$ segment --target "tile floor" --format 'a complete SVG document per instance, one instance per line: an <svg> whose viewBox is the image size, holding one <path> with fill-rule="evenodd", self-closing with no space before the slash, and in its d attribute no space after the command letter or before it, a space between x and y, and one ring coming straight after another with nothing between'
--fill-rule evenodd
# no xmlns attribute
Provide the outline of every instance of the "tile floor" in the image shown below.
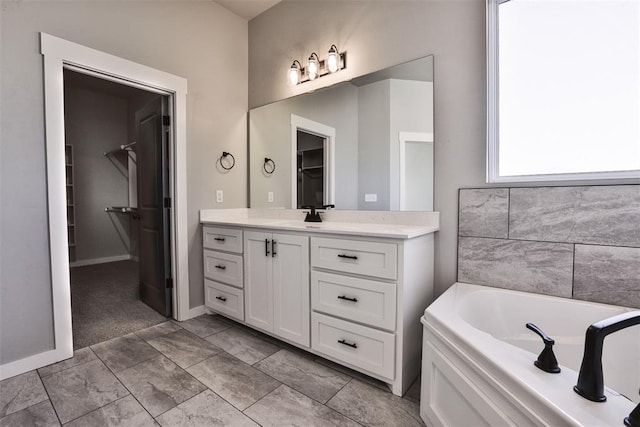
<svg viewBox="0 0 640 427"><path fill-rule="evenodd" d="M219 316L205 315L183 322L167 322L75 351L73 358L5 380L0 383L0 426L204 426L422 426L419 414L419 378L403 398L392 395L382 383L296 348Z"/></svg>

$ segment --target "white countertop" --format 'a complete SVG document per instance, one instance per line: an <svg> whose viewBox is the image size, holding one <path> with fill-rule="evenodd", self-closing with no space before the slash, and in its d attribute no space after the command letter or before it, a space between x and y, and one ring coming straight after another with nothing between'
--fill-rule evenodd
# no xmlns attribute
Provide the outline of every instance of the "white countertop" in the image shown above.
<svg viewBox="0 0 640 427"><path fill-rule="evenodd" d="M401 239L410 239L434 232L439 230L439 214L435 212L393 212L371 211L334 211L320 212L324 222L318 223L312 223L304 222L305 212L300 210L276 209L272 210L262 209L246 209L209 209L200 211L200 222L206 224L292 231L325 234L339 234Z"/></svg>

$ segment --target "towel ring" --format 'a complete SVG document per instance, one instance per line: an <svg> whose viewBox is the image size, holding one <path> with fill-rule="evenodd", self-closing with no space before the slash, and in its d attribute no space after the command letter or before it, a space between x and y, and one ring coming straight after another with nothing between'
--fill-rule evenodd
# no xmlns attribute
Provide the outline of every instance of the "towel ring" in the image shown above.
<svg viewBox="0 0 640 427"><path fill-rule="evenodd" d="M235 165L235 160L234 156L230 153L225 151L222 151L222 156L218 159L218 163L219 161L221 167L226 170L231 170ZM226 167L223 163L223 159L226 159L228 156L231 157L231 162L230 166Z"/></svg>
<svg viewBox="0 0 640 427"><path fill-rule="evenodd" d="M264 172L269 175L273 174L276 168L275 163L272 159L265 157L264 159L263 168Z"/></svg>

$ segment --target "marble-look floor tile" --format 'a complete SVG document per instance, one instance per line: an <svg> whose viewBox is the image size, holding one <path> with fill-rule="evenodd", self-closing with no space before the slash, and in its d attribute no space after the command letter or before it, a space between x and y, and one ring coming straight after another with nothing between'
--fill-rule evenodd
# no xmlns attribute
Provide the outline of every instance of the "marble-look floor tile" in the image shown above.
<svg viewBox="0 0 640 427"><path fill-rule="evenodd" d="M74 351L73 357L44 367L37 370L41 377L45 377L69 368L83 364L93 360L97 359L96 355L93 352L88 346L84 348Z"/></svg>
<svg viewBox="0 0 640 427"><path fill-rule="evenodd" d="M252 365L280 350L280 347L263 339L259 336L240 328L234 327L212 335L205 339L248 364Z"/></svg>
<svg viewBox="0 0 640 427"><path fill-rule="evenodd" d="M465 237L459 237L458 264L458 281L461 282L564 297L571 297L572 291L573 261L573 244L551 243Z"/></svg>
<svg viewBox="0 0 640 427"><path fill-rule="evenodd" d="M640 185L620 185L616 186L584 186L564 187L512 188L510 194L509 237L512 239L622 246L640 247L640 227L632 225L640 224Z"/></svg>
<svg viewBox="0 0 640 427"><path fill-rule="evenodd" d="M340 426L349 426L358 427L357 423L329 408L292 389L284 384L253 405L244 412L262 426L302 426L309 427Z"/></svg>
<svg viewBox="0 0 640 427"><path fill-rule="evenodd" d="M636 308L640 308L640 248L576 245L575 250L575 264L573 294L573 298Z"/></svg>
<svg viewBox="0 0 640 427"><path fill-rule="evenodd" d="M362 424L369 426L423 426L419 411L419 403L398 397L388 392L383 391L356 380L352 380L349 384L334 396L326 405Z"/></svg>
<svg viewBox="0 0 640 427"><path fill-rule="evenodd" d="M133 396L130 395L104 406L85 415L65 425L65 427L93 427L97 426L114 427L118 426L145 427L153 427L157 425L149 414L136 400Z"/></svg>
<svg viewBox="0 0 640 427"><path fill-rule="evenodd" d="M87 363L70 368L43 378L43 382L58 416L63 424L125 396L129 393L100 360L94 360Z"/></svg>
<svg viewBox="0 0 640 427"><path fill-rule="evenodd" d="M34 426L35 427L51 427L60 426L59 421L54 411L50 401L46 400L37 404L13 413L0 419L0 427Z"/></svg>
<svg viewBox="0 0 640 427"><path fill-rule="evenodd" d="M114 372L117 372L128 368L146 360L156 357L160 354L156 350L143 340L136 335L132 333L91 346L91 348L96 354L106 365L110 369Z"/></svg>
<svg viewBox="0 0 640 427"><path fill-rule="evenodd" d="M382 390L388 392L390 389L388 385L382 381L369 376L324 358L319 357L315 359L315 362L330 368L366 383Z"/></svg>
<svg viewBox="0 0 640 427"><path fill-rule="evenodd" d="M207 314L181 322L177 322L178 325L200 337L203 338L231 327L232 326L224 317L217 315L205 315Z"/></svg>
<svg viewBox="0 0 640 427"><path fill-rule="evenodd" d="M30 371L23 374L0 381L0 418L31 406L48 399L48 397L38 374L34 371Z"/></svg>
<svg viewBox="0 0 640 427"><path fill-rule="evenodd" d="M351 377L317 363L309 357L305 357L285 350L280 351L254 365L258 369L264 372L292 388L321 403L325 403L339 391L344 386L351 380Z"/></svg>
<svg viewBox="0 0 640 427"><path fill-rule="evenodd" d="M159 357L143 362L131 368L117 373L118 377L136 398L147 410L154 417L174 407L206 389L206 387L164 356Z"/></svg>
<svg viewBox="0 0 640 427"><path fill-rule="evenodd" d="M167 321L136 332L134 333L141 338L147 341L178 331L182 329L177 322Z"/></svg>
<svg viewBox="0 0 640 427"><path fill-rule="evenodd" d="M220 396L238 409L243 410L276 388L281 384L267 375L234 357L223 352L187 369L188 372Z"/></svg>
<svg viewBox="0 0 640 427"><path fill-rule="evenodd" d="M156 419L164 427L180 426L183 427L218 426L223 427L227 426L250 427L258 425L231 405L218 396L210 390L206 390L163 414Z"/></svg>
<svg viewBox="0 0 640 427"><path fill-rule="evenodd" d="M489 189L461 189L459 192L459 235L464 236L502 238L508 238L509 188L491 188Z"/></svg>
<svg viewBox="0 0 640 427"><path fill-rule="evenodd" d="M222 350L209 342L185 330L181 330L171 334L162 336L148 341L151 345L182 368L186 368L202 361L218 353Z"/></svg>

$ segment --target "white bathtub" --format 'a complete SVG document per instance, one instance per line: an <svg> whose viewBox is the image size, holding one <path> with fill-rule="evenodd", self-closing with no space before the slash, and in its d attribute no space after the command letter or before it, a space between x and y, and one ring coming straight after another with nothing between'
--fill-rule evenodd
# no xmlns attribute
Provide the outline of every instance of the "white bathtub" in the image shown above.
<svg viewBox="0 0 640 427"><path fill-rule="evenodd" d="M609 335L604 341L603 362L606 402L597 403L584 399L573 391L582 359L585 331L591 323L630 310L626 308L460 283L456 283L430 306L421 320L424 326L421 415L428 426L451 426L546 425L623 426L623 420L640 400L640 326L635 326ZM554 351L563 372L549 375L532 365L543 348L542 339L524 327L527 322L533 322L555 340Z"/></svg>

